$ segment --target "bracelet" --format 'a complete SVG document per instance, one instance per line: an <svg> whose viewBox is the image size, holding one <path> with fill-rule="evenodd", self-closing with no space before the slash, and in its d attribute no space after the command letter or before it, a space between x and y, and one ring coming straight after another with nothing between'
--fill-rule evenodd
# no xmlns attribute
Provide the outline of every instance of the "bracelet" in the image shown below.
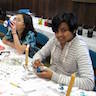
<svg viewBox="0 0 96 96"><path fill-rule="evenodd" d="M12 33L12 35L16 34L17 33Z"/></svg>

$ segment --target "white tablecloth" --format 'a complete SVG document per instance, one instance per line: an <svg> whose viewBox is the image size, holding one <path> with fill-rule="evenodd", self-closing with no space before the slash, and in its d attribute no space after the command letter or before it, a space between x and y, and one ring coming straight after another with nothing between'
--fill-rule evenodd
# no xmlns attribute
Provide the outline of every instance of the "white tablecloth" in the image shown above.
<svg viewBox="0 0 96 96"><path fill-rule="evenodd" d="M34 17L33 16L33 21L34 27L36 31L42 33L48 37L49 39L53 37L55 35L54 32L53 32L51 27L44 26L44 24L42 25L38 25L38 18ZM92 38L88 38L87 35L87 30L85 29L83 29L83 32L82 39L83 37L86 42L90 50L91 49L93 50L96 51L96 32L93 32L93 37ZM44 23L44 20L43 21Z"/></svg>
<svg viewBox="0 0 96 96"><path fill-rule="evenodd" d="M1 40L0 41L0 45L4 46L5 48L6 49L1 52L8 51L10 51L10 54L2 53L2 55L0 55L0 96L65 96L67 88L67 86L64 86L64 90L60 90L60 85L55 83L54 82L43 79L41 79L35 75L33 68L31 67L31 63L32 59L30 57L29 59L29 63L28 67L30 71L24 69L23 64L24 66L25 60L25 55L21 55L17 53L15 49L13 49L10 47L3 44ZM96 93L92 91L87 91L81 90L77 88L74 87L72 90L71 95L69 96L96 96Z"/></svg>

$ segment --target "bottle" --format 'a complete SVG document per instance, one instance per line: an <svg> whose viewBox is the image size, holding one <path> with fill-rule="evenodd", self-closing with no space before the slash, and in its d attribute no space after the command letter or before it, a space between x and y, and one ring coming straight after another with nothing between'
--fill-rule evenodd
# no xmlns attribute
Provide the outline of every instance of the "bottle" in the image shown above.
<svg viewBox="0 0 96 96"><path fill-rule="evenodd" d="M48 18L47 24L48 22L48 27L52 27L52 19L50 18Z"/></svg>
<svg viewBox="0 0 96 96"><path fill-rule="evenodd" d="M78 35L82 35L83 33L83 25L82 25L78 27Z"/></svg>
<svg viewBox="0 0 96 96"><path fill-rule="evenodd" d="M38 24L41 25L43 24L43 17L42 17L38 19Z"/></svg>
<svg viewBox="0 0 96 96"><path fill-rule="evenodd" d="M48 26L48 19L49 18L45 19L44 26Z"/></svg>
<svg viewBox="0 0 96 96"><path fill-rule="evenodd" d="M89 28L88 30L87 37L92 38L93 36L93 28Z"/></svg>
<svg viewBox="0 0 96 96"><path fill-rule="evenodd" d="M9 18L9 19L4 21L3 25L5 26L3 27L10 27L10 23L17 17L15 16L11 16L11 18Z"/></svg>
<svg viewBox="0 0 96 96"><path fill-rule="evenodd" d="M37 68L37 73L39 73L47 70L48 68L45 66L40 66L38 67Z"/></svg>

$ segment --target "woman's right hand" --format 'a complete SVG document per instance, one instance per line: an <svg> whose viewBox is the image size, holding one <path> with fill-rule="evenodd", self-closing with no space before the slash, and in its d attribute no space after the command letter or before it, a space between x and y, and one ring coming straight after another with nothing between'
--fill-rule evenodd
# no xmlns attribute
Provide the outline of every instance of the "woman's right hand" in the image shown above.
<svg viewBox="0 0 96 96"><path fill-rule="evenodd" d="M39 67L40 66L44 66L44 64L39 61L41 60L35 60L33 66L35 68Z"/></svg>
<svg viewBox="0 0 96 96"><path fill-rule="evenodd" d="M15 34L16 32L16 22L14 21L15 22L11 22L10 25L12 32L12 34Z"/></svg>

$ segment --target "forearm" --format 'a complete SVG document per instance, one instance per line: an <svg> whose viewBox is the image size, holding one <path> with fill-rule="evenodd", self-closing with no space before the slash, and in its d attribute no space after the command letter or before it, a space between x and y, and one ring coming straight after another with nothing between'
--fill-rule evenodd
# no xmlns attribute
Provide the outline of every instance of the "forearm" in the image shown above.
<svg viewBox="0 0 96 96"><path fill-rule="evenodd" d="M24 53L26 46L27 45L21 45L20 41L19 40L18 36L15 32L15 34L13 34L14 43L16 50L20 53Z"/></svg>
<svg viewBox="0 0 96 96"><path fill-rule="evenodd" d="M36 59L37 60L43 61L50 53L49 48L48 50L48 46L47 48L46 45L36 53L33 57L33 63Z"/></svg>
<svg viewBox="0 0 96 96"><path fill-rule="evenodd" d="M42 59L42 56L37 52L33 57L32 62L33 60L33 64L36 60L39 60L41 63Z"/></svg>
<svg viewBox="0 0 96 96"><path fill-rule="evenodd" d="M7 40L6 40L5 36L2 41L3 43L13 48L15 48L15 47L14 43Z"/></svg>
<svg viewBox="0 0 96 96"><path fill-rule="evenodd" d="M93 90L94 86L94 81L93 77L89 77L88 76L84 77L76 77L75 80L74 86L80 88L80 89L89 90ZM72 76L61 75L63 74L58 74L54 72L53 73L51 80L52 80L58 83L67 85L67 87L70 81L71 77Z"/></svg>
<svg viewBox="0 0 96 96"><path fill-rule="evenodd" d="M34 61L35 60L39 59L41 61L46 58L46 57L50 55L52 48L53 42L53 38L49 40L42 48L42 49L39 50L33 57L33 63Z"/></svg>

